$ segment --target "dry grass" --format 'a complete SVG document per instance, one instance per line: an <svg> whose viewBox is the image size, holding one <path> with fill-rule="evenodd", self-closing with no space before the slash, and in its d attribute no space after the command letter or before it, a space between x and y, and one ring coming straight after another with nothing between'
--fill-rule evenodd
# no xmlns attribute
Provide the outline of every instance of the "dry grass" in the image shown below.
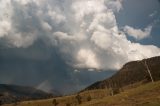
<svg viewBox="0 0 160 106"><path fill-rule="evenodd" d="M151 83L144 85L141 86L133 89L128 90L124 92L114 96L104 97L106 98L94 100L90 102L82 104L81 106L160 106L160 82L154 82L156 83Z"/></svg>
<svg viewBox="0 0 160 106"><path fill-rule="evenodd" d="M82 104L80 105L78 105L78 103L75 97L76 95L67 96L63 97L56 98L57 102L60 103L56 106L66 106L66 104L70 104L70 106L160 106L160 81L158 82L145 84L138 87L126 90L123 92L114 96L109 96L109 92L107 89L103 89L88 91L81 93L80 95L82 98ZM53 102L53 99L49 99L45 100L27 101L19 103L15 106L54 106L52 102ZM91 96L91 101L87 101L87 97L90 96ZM7 105L2 105L5 106L14 106L14 104L9 104Z"/></svg>
<svg viewBox="0 0 160 106"><path fill-rule="evenodd" d="M58 104L57 106L66 106L66 104L70 104L72 106L78 105L78 102L76 98L76 95L69 95L71 96L67 96L55 98L43 100L27 101L21 102L16 105L17 106L54 106L53 103L53 99L57 99L56 100ZM82 98L82 103L88 102L88 97L91 97L91 100L95 99L94 100L102 98L108 96L108 92L109 93L107 89L98 89L100 90L95 90L87 91L80 93L80 95ZM8 104L6 105L2 105L5 106L14 106L14 104Z"/></svg>

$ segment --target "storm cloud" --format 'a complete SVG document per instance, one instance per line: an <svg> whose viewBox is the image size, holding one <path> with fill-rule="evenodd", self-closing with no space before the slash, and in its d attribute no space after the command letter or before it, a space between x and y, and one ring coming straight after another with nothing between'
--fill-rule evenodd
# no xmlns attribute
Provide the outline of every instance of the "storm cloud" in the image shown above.
<svg viewBox="0 0 160 106"><path fill-rule="evenodd" d="M160 55L160 50L158 47L151 45L142 45L138 43L134 43L127 39L126 35L118 28L117 21L114 13L121 11L123 1L121 0L64 0L26 0L7 0L3 1L0 1L1 5L2 5L0 9L1 13L0 30L0 39L3 39L5 44L9 47L17 48L26 48L32 45L36 41L40 39L47 45L51 45L59 49L56 51L60 53L66 64L76 68L84 68L107 69L117 69L121 67L125 62L133 60L141 59L158 55ZM126 27L126 32L132 32L132 36L136 36L140 39L146 36L150 36L151 29L150 27L145 29L146 32L142 32L140 29L138 30L132 28L132 31L128 31L132 27Z"/></svg>
<svg viewBox="0 0 160 106"><path fill-rule="evenodd" d="M146 6L143 9L141 5L145 2L130 0L126 1L122 0L0 0L0 72L0 76L2 83L15 83L25 85L32 85L44 90L49 91L53 89L59 89L64 92L71 92L83 88L97 80L100 80L108 76L114 74L109 70L117 70L122 67L123 64L129 61L142 59L160 55L160 48L152 42L145 45L142 42L147 39L156 38L154 39L159 45L159 32L154 30L159 28L159 17L155 19L160 13L158 9L146 14L146 9L151 8L147 4L157 4L158 1L147 1ZM153 12L157 11L155 15L150 16L149 19L154 18L153 21L144 22L142 18L143 13L148 15L155 13ZM143 27L135 27L135 18L138 24L143 24ZM132 37L136 39L136 41L129 38ZM153 37L152 32L157 36ZM121 20L120 15L124 15ZM128 6L128 11L125 7ZM129 21L133 19L133 22ZM70 89L71 86L74 89ZM133 23L133 25L129 23Z"/></svg>

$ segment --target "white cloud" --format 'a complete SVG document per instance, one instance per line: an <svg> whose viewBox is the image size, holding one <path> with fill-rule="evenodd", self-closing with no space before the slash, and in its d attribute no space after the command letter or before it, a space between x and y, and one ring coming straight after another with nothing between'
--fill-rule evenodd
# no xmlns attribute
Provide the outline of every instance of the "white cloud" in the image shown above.
<svg viewBox="0 0 160 106"><path fill-rule="evenodd" d="M108 8L118 12L122 9L122 0L107 0L108 3L106 4L108 7Z"/></svg>
<svg viewBox="0 0 160 106"><path fill-rule="evenodd" d="M130 45L130 47L128 51L128 56L129 60L137 60L145 58L147 58L160 55L160 49L158 47L151 45L141 45L137 43L132 43L132 45Z"/></svg>
<svg viewBox="0 0 160 106"><path fill-rule="evenodd" d="M14 33L14 35L10 35L5 38L7 39L9 44L14 45L14 46L19 48L20 47L26 48L27 47L31 45L32 45L36 38L35 34L36 36L36 33Z"/></svg>
<svg viewBox="0 0 160 106"><path fill-rule="evenodd" d="M99 69L100 68L99 65L98 61L96 57L96 56L93 51L85 49L80 49L77 54L77 57L76 58L78 62L78 64L76 64L76 67L82 68L83 66L83 68L87 67L90 68L94 68Z"/></svg>
<svg viewBox="0 0 160 106"><path fill-rule="evenodd" d="M91 38L92 41L101 48L103 49L107 49L111 46L112 42L112 35L110 33L100 32L96 31L98 32L94 32Z"/></svg>
<svg viewBox="0 0 160 106"><path fill-rule="evenodd" d="M93 20L90 25L88 30L91 31L96 30L100 28L101 29L102 28L106 29L110 29L116 26L116 22L115 17L112 11L108 11L110 12L104 12L106 13L102 12L101 14L101 12L97 14L96 13L94 18L93 16Z"/></svg>
<svg viewBox="0 0 160 106"><path fill-rule="evenodd" d="M31 2L31 0L14 0L22 4L23 5L25 5Z"/></svg>
<svg viewBox="0 0 160 106"><path fill-rule="evenodd" d="M65 16L64 16L61 14L59 14L52 10L50 10L48 11L48 15L52 20L53 21L54 21L58 24L64 21L65 21Z"/></svg>
<svg viewBox="0 0 160 106"><path fill-rule="evenodd" d="M122 9L122 0L67 0L69 1L61 0L21 0L1 0L0 3L2 5L0 8L0 39L4 38L5 42L13 47L21 47L26 48L32 45L36 40L41 39L46 43L52 44L52 46L56 47L63 59L68 65L75 67L78 71L78 68L101 69L118 69L125 63L132 60L142 59L148 57L160 55L160 49L153 45L143 45L129 41L126 36L123 32L119 33L115 12L120 12L120 9ZM138 29L133 28L129 26L125 26L124 29L125 33L139 40L147 37L151 34L152 26L147 26L144 30ZM6 9L4 12L4 8Z"/></svg>
<svg viewBox="0 0 160 106"><path fill-rule="evenodd" d="M0 38L3 37L7 36L11 30L11 25L12 27L11 20L11 16L13 11L12 10L12 6L10 4L10 0L5 0L7 1L1 0L0 3L1 4L0 9Z"/></svg>
<svg viewBox="0 0 160 106"><path fill-rule="evenodd" d="M42 22L42 26L44 30L49 31L53 30L52 29L52 27L46 22Z"/></svg>
<svg viewBox="0 0 160 106"><path fill-rule="evenodd" d="M10 22L3 20L5 21L0 21L0 38L8 35L8 33L11 29L11 23L8 23Z"/></svg>
<svg viewBox="0 0 160 106"><path fill-rule="evenodd" d="M138 40L140 40L150 36L152 30L152 26L149 26L147 27L143 30L139 29L135 29L135 28L129 26L125 26L124 29L124 30L128 35L133 37Z"/></svg>
<svg viewBox="0 0 160 106"><path fill-rule="evenodd" d="M104 4L104 0L76 0L76 1L72 3L72 8L75 14L75 19L78 21L83 21L83 18L88 15L90 15L101 12L107 10L107 8ZM95 7L96 5L96 9Z"/></svg>

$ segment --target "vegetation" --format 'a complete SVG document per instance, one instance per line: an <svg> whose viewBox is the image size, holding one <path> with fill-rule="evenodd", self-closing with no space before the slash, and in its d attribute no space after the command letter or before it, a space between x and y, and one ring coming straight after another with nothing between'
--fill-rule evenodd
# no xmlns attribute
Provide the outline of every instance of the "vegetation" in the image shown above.
<svg viewBox="0 0 160 106"><path fill-rule="evenodd" d="M71 106L71 104L70 103L66 103L66 106Z"/></svg>
<svg viewBox="0 0 160 106"><path fill-rule="evenodd" d="M55 98L53 99L41 100L29 101L18 103L17 106L54 106L53 103L53 101L58 103L57 106L114 106L136 106L160 106L160 81L158 82L144 84L140 86L131 88L131 87L126 88L125 87L124 92L119 92L119 93L112 96L109 95L110 91L107 89L99 89L90 91L86 91L75 95L68 96ZM81 98L81 104L78 104L77 101L77 96L78 94ZM92 99L88 101L88 99L89 95ZM9 105L2 105L5 106L14 106L11 104Z"/></svg>
<svg viewBox="0 0 160 106"><path fill-rule="evenodd" d="M126 86L131 85L138 82L146 83L151 82L151 80L157 81L160 80L160 65L159 67L160 61L160 56L156 57L154 57L147 59L146 59L139 61L134 61L127 63L115 74L111 77L105 80L101 81L95 83L83 90L83 91L88 90L98 89L109 88L117 88L121 89L121 88ZM151 79L150 75L151 73L152 77L153 78ZM149 69L150 73L150 74L148 72Z"/></svg>
<svg viewBox="0 0 160 106"><path fill-rule="evenodd" d="M2 105L2 101L0 99L0 106Z"/></svg>
<svg viewBox="0 0 160 106"><path fill-rule="evenodd" d="M91 97L90 94L87 98L87 101L91 101Z"/></svg>
<svg viewBox="0 0 160 106"><path fill-rule="evenodd" d="M68 96L54 98L41 100L19 102L19 99L16 98L13 104L8 104L2 105L1 101L0 100L0 105L5 106L160 106L160 80L160 69L159 65L160 61L160 57L156 57L145 60L131 62L124 65L122 69L110 78L103 81L96 82L96 83L90 86L77 94ZM6 100L6 98L3 98L4 94L0 96L1 100ZM147 64L147 69L144 63L145 61ZM147 71L148 69L151 73L150 74L146 73L149 71ZM10 94L5 94L6 95L10 96L8 95ZM152 79L151 77L152 74Z"/></svg>
<svg viewBox="0 0 160 106"><path fill-rule="evenodd" d="M58 104L57 100L55 99L53 99L53 102L52 102L54 106L57 106Z"/></svg>
<svg viewBox="0 0 160 106"><path fill-rule="evenodd" d="M75 98L77 99L78 104L81 104L82 102L81 98L82 100L82 98L78 93L78 96L77 94Z"/></svg>
<svg viewBox="0 0 160 106"><path fill-rule="evenodd" d="M138 87L126 90L125 92L121 92L121 93L114 96L109 96L105 97L102 99L98 99L88 102L85 103L79 106L114 106L112 105L117 106L160 106L160 80L159 82L144 84L146 85L142 85Z"/></svg>
<svg viewBox="0 0 160 106"><path fill-rule="evenodd" d="M30 87L21 86L13 85L4 84L0 84L0 100L1 102L2 100L3 104L14 103L16 104L16 102L24 101L33 100L45 99L53 97L53 95L49 93L47 93L38 89L37 89Z"/></svg>

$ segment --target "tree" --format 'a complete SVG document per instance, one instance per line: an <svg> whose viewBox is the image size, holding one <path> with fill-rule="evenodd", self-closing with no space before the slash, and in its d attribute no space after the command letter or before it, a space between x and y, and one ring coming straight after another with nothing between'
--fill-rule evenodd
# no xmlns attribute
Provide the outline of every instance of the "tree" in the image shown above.
<svg viewBox="0 0 160 106"><path fill-rule="evenodd" d="M76 97L76 98L78 102L78 104L81 104L82 103L81 99L82 99L80 95L78 93Z"/></svg>
<svg viewBox="0 0 160 106"><path fill-rule="evenodd" d="M70 103L66 103L66 106L71 106L71 104Z"/></svg>
<svg viewBox="0 0 160 106"><path fill-rule="evenodd" d="M55 99L53 99L52 104L53 102L54 106L57 106L58 104L57 100Z"/></svg>
<svg viewBox="0 0 160 106"><path fill-rule="evenodd" d="M113 94L116 95L114 94L119 94L120 92L119 88L117 87L113 89Z"/></svg>
<svg viewBox="0 0 160 106"><path fill-rule="evenodd" d="M17 98L15 98L14 103L13 105L16 106L18 105L18 101Z"/></svg>
<svg viewBox="0 0 160 106"><path fill-rule="evenodd" d="M0 94L0 97L4 96L1 92Z"/></svg>
<svg viewBox="0 0 160 106"><path fill-rule="evenodd" d="M91 101L91 97L90 94L87 98L87 101Z"/></svg>
<svg viewBox="0 0 160 106"><path fill-rule="evenodd" d="M0 106L2 105L2 101L0 99Z"/></svg>
<svg viewBox="0 0 160 106"><path fill-rule="evenodd" d="M150 76L152 82L154 82L151 72L145 59L145 65L148 72Z"/></svg>
<svg viewBox="0 0 160 106"><path fill-rule="evenodd" d="M151 72L146 61L145 59L143 64L143 60L142 63L143 65L144 63L145 68L146 68L150 78L152 82L154 82Z"/></svg>

